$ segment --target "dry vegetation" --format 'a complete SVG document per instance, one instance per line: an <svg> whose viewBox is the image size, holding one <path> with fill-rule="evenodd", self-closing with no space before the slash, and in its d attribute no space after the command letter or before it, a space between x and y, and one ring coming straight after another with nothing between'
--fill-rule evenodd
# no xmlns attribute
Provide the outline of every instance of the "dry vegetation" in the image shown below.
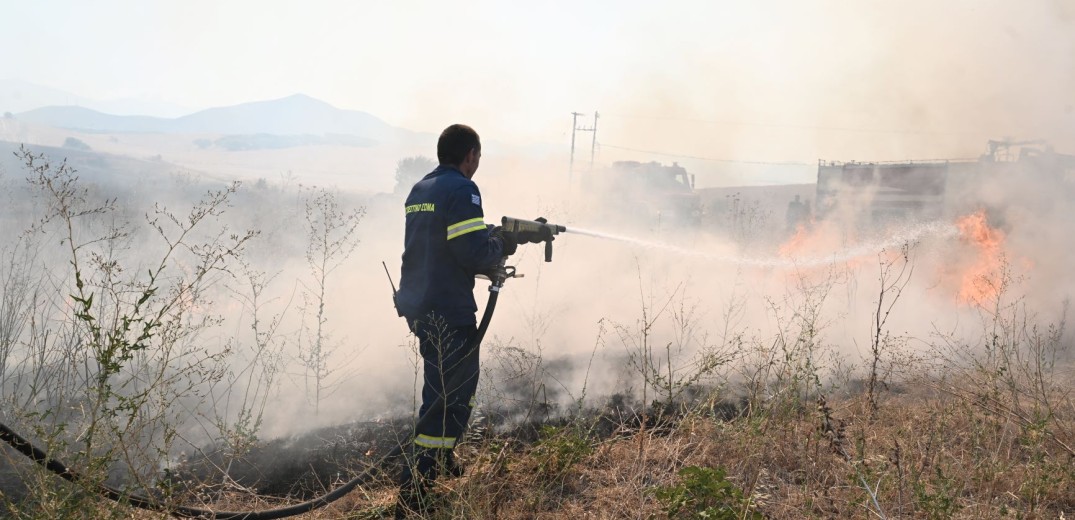
<svg viewBox="0 0 1075 520"><path fill-rule="evenodd" d="M610 317L606 339L622 346L635 382L616 397L580 395L561 408L550 406L544 386L551 366L537 354L488 341L486 366L509 367L486 378L492 406L480 411L458 457L468 466L466 476L438 481L436 518L1062 518L1075 512L1075 371L1071 338L1063 323L1042 324L1010 289L1006 267L990 298L976 301L984 333L975 342L938 333L914 350L885 326L913 270L913 258L906 249L879 259L878 289L867 357L855 371L837 365L834 345L826 343L820 309L835 282L800 280L793 297L770 303L777 331L757 337L732 331L713 342L691 308L675 298L642 304L639 317ZM118 248L128 235L114 226L95 227L110 206L89 204L68 170L27 153L23 156L45 195L35 233L57 224L69 256L65 274L21 270L40 248L4 248L2 326L3 420L85 473L81 485L63 482L5 449L8 470L27 486L23 495L0 495L5 514L14 518L154 518L162 516L98 499L92 489L101 482L124 482L137 493L153 493L164 501L224 510L262 509L287 503L275 497L257 498L257 486L220 476L272 443L257 436L282 343L276 316L257 317L265 278L235 259L252 235L215 228L202 234L232 191L214 192L186 218L161 210L150 222L169 247L188 256L159 262L157 270L127 280ZM244 310L255 317L249 359L200 349L198 331L211 325L197 314L210 282L247 281ZM186 431L180 427L197 418L221 451L211 478L162 472L159 461L173 453ZM341 500L299 519L388 517L395 491L390 468ZM340 471L307 484L307 492L332 488L373 462L376 442L340 435L327 454ZM328 267L354 250L349 237L360 214L324 204L337 220L313 227L331 247L320 250L317 289L327 287ZM314 406L330 386L324 316L315 313L302 331L317 330L303 348L314 380ZM200 416L224 401L237 407L230 415ZM71 298L41 297L37 286ZM387 427L379 447L396 438ZM323 238L336 229L351 230L333 239ZM317 291L307 307L318 308Z"/></svg>
<svg viewBox="0 0 1075 520"><path fill-rule="evenodd" d="M1075 438L1075 410L1067 388L1056 387L1050 399L1057 409L1046 413L1041 403L1020 403L983 392L974 374L951 374L945 377L903 381L898 391L887 391L873 419L865 396L791 403L725 419L699 408L685 413L654 429L625 423L610 436L595 437L592 420L576 419L541 428L538 439L524 442L509 434L472 439L459 450L469 474L438 483L438 518L981 518L1061 518L1075 510L1075 458L1069 447ZM384 478L330 506L300 518L386 518L395 495L392 482ZM264 503L241 498L213 504L228 509L264 507Z"/></svg>

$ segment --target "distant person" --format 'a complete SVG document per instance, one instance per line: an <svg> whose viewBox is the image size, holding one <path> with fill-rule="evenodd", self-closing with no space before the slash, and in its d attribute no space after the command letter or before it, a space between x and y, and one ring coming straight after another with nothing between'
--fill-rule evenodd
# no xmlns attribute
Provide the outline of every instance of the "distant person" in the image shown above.
<svg viewBox="0 0 1075 520"><path fill-rule="evenodd" d="M786 223L788 232L795 232L800 222L802 221L805 207L801 201L799 195L795 195L793 200L789 202L786 214Z"/></svg>
<svg viewBox="0 0 1075 520"><path fill-rule="evenodd" d="M428 506L428 495L432 482L440 475L460 476L463 472L453 457L453 451L469 420L479 377L479 346L475 340L477 307L473 293L475 275L495 268L501 259L514 253L517 247L515 240L530 241L526 235L503 233L501 229L484 224L481 194L472 179L479 167L481 146L478 134L468 126L458 124L447 127L441 134L437 146L438 166L414 185L405 202L405 230L400 287L395 299L397 309L419 341L419 350L423 360L422 403L415 428L412 454L402 474L395 516L403 519L410 511L423 512Z"/></svg>

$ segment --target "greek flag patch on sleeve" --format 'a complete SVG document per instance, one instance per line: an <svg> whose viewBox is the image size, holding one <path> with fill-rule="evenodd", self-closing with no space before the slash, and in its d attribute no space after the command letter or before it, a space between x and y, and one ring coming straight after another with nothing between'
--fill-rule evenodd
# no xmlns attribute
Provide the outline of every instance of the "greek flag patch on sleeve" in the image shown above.
<svg viewBox="0 0 1075 520"><path fill-rule="evenodd" d="M472 194L471 197L472 202L474 205L481 206L481 201L480 196L476 194Z"/></svg>

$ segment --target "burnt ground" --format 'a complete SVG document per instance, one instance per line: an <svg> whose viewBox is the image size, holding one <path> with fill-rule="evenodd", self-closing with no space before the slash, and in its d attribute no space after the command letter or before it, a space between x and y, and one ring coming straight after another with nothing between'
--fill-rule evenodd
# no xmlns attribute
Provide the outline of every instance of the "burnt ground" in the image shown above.
<svg viewBox="0 0 1075 520"><path fill-rule="evenodd" d="M262 442L241 457L229 457L227 451L211 447L202 451L208 455L199 461L189 461L174 473L191 492L192 483L201 494L214 490L225 491L241 488L263 496L306 500L322 494L378 463L377 474L394 480L400 465L396 457L386 463L382 459L402 444L409 445L412 422L411 418L398 418L390 421L350 423L321 429L299 436ZM705 394L699 393L676 405L655 402L644 409L637 400L622 394L610 396L602 407L584 410L576 417L552 415L520 423L517 411L501 413L484 412L473 419L466 441L477 443L494 437L507 444L522 448L539 440L543 427L588 424L586 436L596 439L605 439L631 435L641 429L657 434L671 432L688 409L693 413L730 421L744 411L741 403L722 401L700 408L700 399Z"/></svg>
<svg viewBox="0 0 1075 520"><path fill-rule="evenodd" d="M203 449L204 457L187 461L176 469L171 476L188 490L210 495L215 491L247 490L263 496L306 500L318 496L376 464L409 439L410 418L381 422L356 422L319 429L302 435L275 439L259 443L241 456L235 456L223 448L212 446ZM392 465L384 465L378 470L393 475L397 469Z"/></svg>
<svg viewBox="0 0 1075 520"><path fill-rule="evenodd" d="M300 435L259 442L245 453L237 455L220 446L204 446L199 457L189 459L162 475L161 482L176 492L196 496L199 502L210 502L226 493L251 493L259 496L303 500L319 496L366 470L374 468L373 477L394 481L399 471L398 457L384 458L403 444L409 444L412 419L408 417L376 422L356 422L323 428ZM642 429L654 434L673 431L687 409L722 420L730 420L741 414L743 409L739 402L719 402L699 408L704 393L687 397L688 402L672 405L654 402L644 409L636 399L624 394L610 395L601 407L584 410L572 418L556 412L538 414L539 419L519 421L519 411L485 412L475 417L466 440L477 444L493 437L521 451L541 438L542 428L586 424L586 436L595 439L607 439L632 435ZM13 464L20 464L23 473L27 466L13 450L6 448L9 456L0 458L0 493L16 504L26 493L25 483ZM123 477L114 476L109 483L120 484ZM57 485L65 485L57 478Z"/></svg>

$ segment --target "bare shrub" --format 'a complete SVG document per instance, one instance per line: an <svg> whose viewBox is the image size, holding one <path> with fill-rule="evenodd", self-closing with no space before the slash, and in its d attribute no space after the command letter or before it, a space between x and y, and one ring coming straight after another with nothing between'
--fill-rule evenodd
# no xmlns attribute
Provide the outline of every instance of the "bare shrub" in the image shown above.
<svg viewBox="0 0 1075 520"><path fill-rule="evenodd" d="M205 308L207 289L229 275L229 262L237 258L254 232L233 233L218 222L238 184L208 193L183 216L157 205L147 217L144 232L156 239L156 246L135 253L132 249L133 226L117 218L114 200L97 198L81 185L75 171L64 162L58 164L22 148L18 155L29 173L29 181L45 213L31 228L27 246L43 255L62 255L61 268L46 262L37 276L10 278L13 288L40 280L43 295L36 305L24 290L22 304L30 303L28 315L13 308L4 312L9 323L27 325L10 329L5 369L5 414L47 448L84 472L81 487L57 495L55 485L30 486L30 501L61 516L78 509L99 482L119 478L138 490L153 490L162 461L168 460L182 423L189 417L193 389L220 381L222 353L198 345L200 333L217 324L217 318ZM44 483L45 475L38 474L29 481Z"/></svg>
<svg viewBox="0 0 1075 520"><path fill-rule="evenodd" d="M299 357L306 369L304 381L306 394L314 406L315 415L319 411L321 402L339 385L338 372L347 363L331 359L336 351L338 344L334 342L327 328L326 301L330 275L349 258L360 241L356 231L366 210L362 207L350 209L343 208L335 191L315 187L308 195L305 201L305 216L307 228L307 241L306 258L312 280L312 285L304 286L302 312L304 319Z"/></svg>

